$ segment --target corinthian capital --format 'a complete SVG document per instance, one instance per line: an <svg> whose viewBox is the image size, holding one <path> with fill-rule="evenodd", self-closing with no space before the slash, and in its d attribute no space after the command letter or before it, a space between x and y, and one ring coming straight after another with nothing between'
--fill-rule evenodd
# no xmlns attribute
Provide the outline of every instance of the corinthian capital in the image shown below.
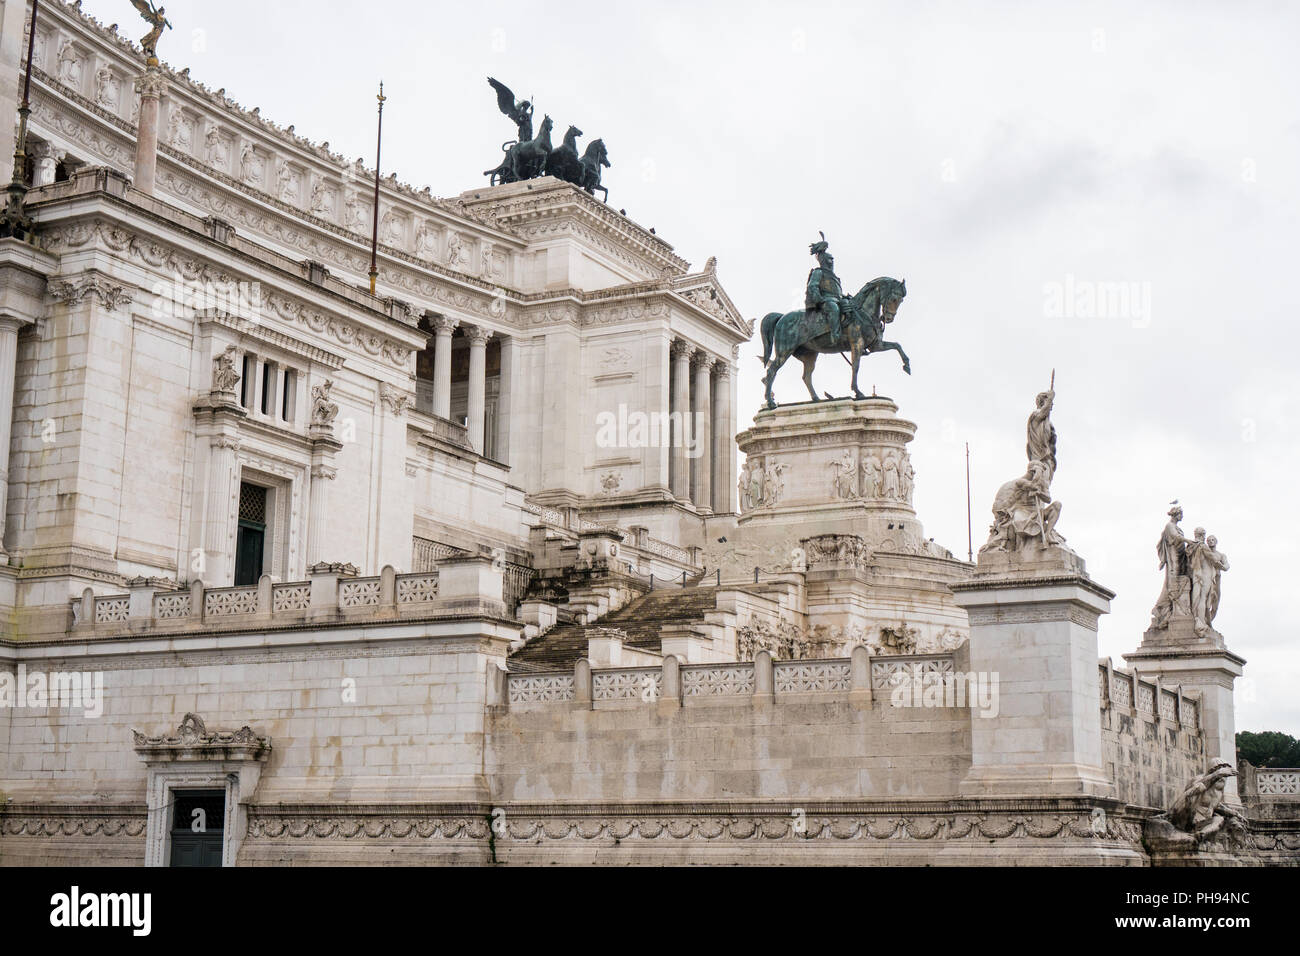
<svg viewBox="0 0 1300 956"><path fill-rule="evenodd" d="M477 325L471 325L467 324L463 328L464 333L471 346L485 346L487 342L493 335L493 331Z"/></svg>
<svg viewBox="0 0 1300 956"><path fill-rule="evenodd" d="M437 334L444 335L450 335L457 327L459 323L457 319L443 315L433 315L430 321L432 327Z"/></svg>

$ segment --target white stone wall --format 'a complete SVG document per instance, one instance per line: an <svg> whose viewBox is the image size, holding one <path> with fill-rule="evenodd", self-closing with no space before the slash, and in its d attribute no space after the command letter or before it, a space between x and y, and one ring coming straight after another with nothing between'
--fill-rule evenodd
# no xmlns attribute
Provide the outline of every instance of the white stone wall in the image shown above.
<svg viewBox="0 0 1300 956"><path fill-rule="evenodd" d="M147 770L132 748L132 730L151 735L173 733L187 711L201 715L209 729L235 730L245 725L271 738L273 751L263 770L255 802L323 802L331 800L472 800L487 796L481 773L486 666L500 662L506 641L477 637L474 626L462 626L463 636L429 637L429 625L402 625L366 632L335 641L296 646L286 637L251 636L221 641L224 650L198 650L158 656L141 640L123 657L70 659L42 664L26 659L27 669L98 670L103 673L104 709L97 719L67 708L23 708L6 711L8 756L0 768L0 790L17 803L81 803L91 798L109 805L143 801ZM355 682L355 703L344 701L348 681ZM14 673L11 661L0 666Z"/></svg>

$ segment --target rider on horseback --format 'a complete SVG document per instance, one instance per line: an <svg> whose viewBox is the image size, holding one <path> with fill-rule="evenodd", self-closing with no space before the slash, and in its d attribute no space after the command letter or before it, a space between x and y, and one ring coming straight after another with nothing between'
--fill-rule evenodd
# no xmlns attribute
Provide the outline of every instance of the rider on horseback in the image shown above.
<svg viewBox="0 0 1300 956"><path fill-rule="evenodd" d="M840 280L833 271L834 260L828 249L828 243L821 232L822 240L810 245L810 253L817 257L818 266L810 271L806 288L805 307L810 314L819 310L826 320L826 332L831 333L846 331L850 320L848 299L844 296Z"/></svg>

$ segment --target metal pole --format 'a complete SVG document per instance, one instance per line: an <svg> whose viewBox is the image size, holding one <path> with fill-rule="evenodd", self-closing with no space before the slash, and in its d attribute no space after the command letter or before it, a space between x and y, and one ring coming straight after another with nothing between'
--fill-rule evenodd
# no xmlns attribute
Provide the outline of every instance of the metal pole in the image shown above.
<svg viewBox="0 0 1300 956"><path fill-rule="evenodd" d="M31 225L23 211L23 201L26 191L26 147L28 120L30 112L30 89L33 65L34 41L36 33L38 2L33 0L22 100L19 109L19 128L15 144L13 173L8 190L8 197L3 216L3 227L0 231L5 234L25 237Z"/></svg>
<svg viewBox="0 0 1300 956"><path fill-rule="evenodd" d="M968 561L973 561L973 546L972 527L971 504L970 469L969 443L967 441L966 446L966 479L967 501L968 533Z"/></svg>
<svg viewBox="0 0 1300 956"><path fill-rule="evenodd" d="M369 286L371 295L375 294L378 274L377 265L377 234L379 218L380 178L380 163L382 140L382 118L383 106L386 98L383 94L383 84L381 80L378 97L378 123L374 199L372 234L372 250L369 275Z"/></svg>

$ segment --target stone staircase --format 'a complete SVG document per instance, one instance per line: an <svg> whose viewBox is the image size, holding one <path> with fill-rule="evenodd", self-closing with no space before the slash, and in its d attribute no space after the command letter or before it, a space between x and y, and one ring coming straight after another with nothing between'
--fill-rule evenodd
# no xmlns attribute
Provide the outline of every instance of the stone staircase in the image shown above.
<svg viewBox="0 0 1300 956"><path fill-rule="evenodd" d="M571 669L578 660L588 655L588 633L591 628L615 628L626 633L625 647L659 654L663 653L662 635L665 629L707 633L723 624L718 602L719 594L735 591L725 587L703 586L655 590L636 598L626 605L587 624L573 623L559 625L513 653L508 662L510 672L549 671Z"/></svg>

